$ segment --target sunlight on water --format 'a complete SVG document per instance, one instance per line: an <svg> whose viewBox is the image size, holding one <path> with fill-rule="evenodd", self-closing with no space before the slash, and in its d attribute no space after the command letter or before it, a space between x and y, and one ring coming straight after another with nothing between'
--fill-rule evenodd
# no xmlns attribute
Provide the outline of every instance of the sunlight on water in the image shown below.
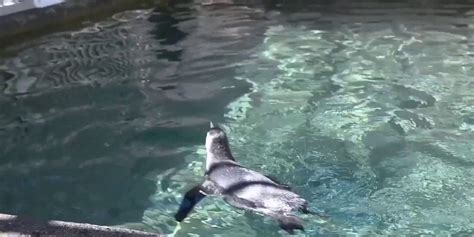
<svg viewBox="0 0 474 237"><path fill-rule="evenodd" d="M308 216L304 217L308 234L432 234L469 233L474 229L473 178L472 140L473 112L471 92L473 88L471 39L471 29L443 25L438 28L428 27L421 23L399 20L394 23L383 22L375 24L353 23L325 26L323 14L322 27L303 24L290 24L279 22L266 30L264 39L248 59L241 62L234 79L249 82L253 90L228 105L226 127L237 159L247 166L278 176L309 200L312 208L325 211L331 216L327 221ZM225 234L235 236L272 236L277 234L275 224L271 220L246 214L231 208L218 199L206 199L181 227L176 236L186 236L190 233L206 236ZM162 225L174 211L167 206L163 206L163 196L168 196L177 205L182 194L159 189L155 203L161 207L145 212L144 222L170 233L176 224ZM199 145L197 151L186 159L190 164L176 180L186 180L178 190L182 192L201 179L204 152Z"/></svg>
<svg viewBox="0 0 474 237"><path fill-rule="evenodd" d="M319 225L308 220L313 231L325 229L332 233L427 234L443 234L473 231L473 184L472 133L470 121L473 84L472 77L472 57L469 45L472 40L469 32L452 28L452 33L424 29L422 25L400 23L392 27L388 25L374 29L368 24L346 24L330 30L318 30L303 26L285 25L270 27L261 50L250 66L244 68L239 76L255 84L255 92L232 104L231 111L245 110L245 116L230 115L230 132L238 157L245 163L272 173L280 174L308 198L315 207L329 212L333 226Z"/></svg>
<svg viewBox="0 0 474 237"><path fill-rule="evenodd" d="M176 7L176 13L167 15L150 10L127 11L75 31L58 33L41 38L16 51L13 58L0 58L1 104L6 112L0 114L1 152L0 175L1 207L10 211L45 217L102 223L179 236L280 236L278 226L273 220L232 208L219 198L206 198L178 228L173 218L183 194L202 179L205 158L204 139L209 120L217 118L228 133L235 158L244 165L277 177L309 201L312 209L327 212L328 220L302 214L307 236L330 235L470 234L474 232L474 116L473 23L472 6L452 4L416 7L406 3L379 3L366 2L347 6L310 4L270 10L259 7L233 6L203 7L190 4ZM45 207L36 204L48 198L51 192L56 202ZM22 180L18 190L9 185ZM87 196L80 192L85 188L91 192Z"/></svg>

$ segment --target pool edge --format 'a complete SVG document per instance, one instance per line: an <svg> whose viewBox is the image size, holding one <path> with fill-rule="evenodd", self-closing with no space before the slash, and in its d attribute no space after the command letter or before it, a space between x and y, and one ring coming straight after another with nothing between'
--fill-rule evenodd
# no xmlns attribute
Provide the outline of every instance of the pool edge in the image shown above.
<svg viewBox="0 0 474 237"><path fill-rule="evenodd" d="M21 236L102 236L113 237L117 236L128 237L159 237L166 236L158 234L122 228L96 225L84 223L78 223L52 220L46 221L42 221L30 218L0 213L0 236L10 236L14 237Z"/></svg>

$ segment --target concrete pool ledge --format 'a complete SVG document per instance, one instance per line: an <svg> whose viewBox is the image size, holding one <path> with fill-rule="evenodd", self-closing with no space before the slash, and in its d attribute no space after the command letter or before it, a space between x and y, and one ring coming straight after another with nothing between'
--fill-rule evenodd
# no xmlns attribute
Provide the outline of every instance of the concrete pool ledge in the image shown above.
<svg viewBox="0 0 474 237"><path fill-rule="evenodd" d="M124 237L161 237L166 236L157 234L114 227L101 226L97 225L82 223L78 223L59 221L41 221L30 218L21 217L7 214L0 214L0 236L18 237L21 236L85 236Z"/></svg>

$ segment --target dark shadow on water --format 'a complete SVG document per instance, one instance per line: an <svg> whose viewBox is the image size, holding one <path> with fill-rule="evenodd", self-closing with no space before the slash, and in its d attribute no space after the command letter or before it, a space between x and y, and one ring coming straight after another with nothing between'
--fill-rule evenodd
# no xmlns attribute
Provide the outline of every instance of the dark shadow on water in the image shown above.
<svg viewBox="0 0 474 237"><path fill-rule="evenodd" d="M199 123L183 121L172 128L159 121L158 113L149 112L164 107L164 100L148 101L134 84L122 84L113 82L105 86L76 86L56 89L34 94L15 95L6 97L11 99L0 101L3 109L0 118L0 206L0 212L3 212L45 220L51 219L109 225L141 221L145 209L150 206L149 198L156 190L156 183L148 176L152 173L156 175L171 169L178 169L184 166L184 157L188 152L178 152L176 148L192 146L202 142L202 127ZM180 22L170 15L165 19L156 20L157 28L164 31L160 33L164 38L167 30L176 36L178 32L171 32L173 27ZM180 120L184 114L177 112L167 114L167 120ZM170 39L165 43L174 44L187 35L183 33L174 39ZM159 57L170 57L157 52ZM146 126L145 121L155 121Z"/></svg>
<svg viewBox="0 0 474 237"><path fill-rule="evenodd" d="M156 15L151 16L149 19L150 22L156 23L156 27L151 33L161 44L166 45L173 45L181 40L186 37L186 33L178 29L178 24L185 19L177 19L172 15L177 13L186 14L190 14L190 8L178 8L172 12L166 11L155 10ZM180 61L182 49L169 50L171 49L164 49L162 50L158 50L157 55L158 58L165 58L171 61Z"/></svg>

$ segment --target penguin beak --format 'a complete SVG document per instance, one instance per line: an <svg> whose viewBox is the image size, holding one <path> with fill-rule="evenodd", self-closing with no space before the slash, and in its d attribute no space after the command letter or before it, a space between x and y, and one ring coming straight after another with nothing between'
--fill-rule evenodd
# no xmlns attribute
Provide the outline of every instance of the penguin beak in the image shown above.
<svg viewBox="0 0 474 237"><path fill-rule="evenodd" d="M214 128L215 127L212 121L210 121L210 128Z"/></svg>

